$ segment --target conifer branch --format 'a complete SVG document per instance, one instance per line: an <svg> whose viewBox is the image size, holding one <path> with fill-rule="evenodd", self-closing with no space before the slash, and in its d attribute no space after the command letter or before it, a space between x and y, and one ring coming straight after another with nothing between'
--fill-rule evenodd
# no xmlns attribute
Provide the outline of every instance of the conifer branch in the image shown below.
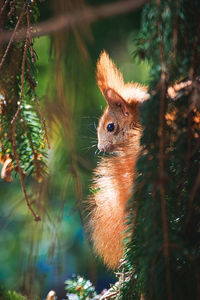
<svg viewBox="0 0 200 300"><path fill-rule="evenodd" d="M29 209L37 222L40 218L33 209L27 194L24 182L25 170L29 170L30 173L34 173L37 180L41 181L42 177L45 173L44 150L43 142L44 135L37 135L38 130L41 132L40 125L43 126L48 146L49 144L46 128L38 100L35 101L38 109L38 116L35 112L29 102L35 94L36 83L31 74L31 68L35 62L35 55L31 36L30 13L35 15L34 6L34 2L29 3L26 1L13 1L11 9L8 14L15 14L12 21L5 15L5 26L10 28L14 27L11 37L1 59L0 68L7 68L5 78L2 78L1 85L1 90L3 97L1 104L1 110L0 130L2 131L0 143L1 149L0 149L2 157L5 157L5 153L8 152L12 163L12 168L10 168L10 176L13 167L19 174L21 185L25 200ZM22 23L26 25L26 39L24 45L17 43L13 43L15 39L22 27ZM18 60L20 62L13 66L13 56L19 53ZM31 120L39 124L39 126L31 126ZM26 73L28 76L28 80L30 88L26 85ZM25 148L28 143L30 146L25 153ZM16 24L13 26L13 20L16 20ZM28 54L31 53L31 61ZM15 82L10 79L12 76ZM4 64L6 61L6 67ZM26 117L28 114L28 120ZM4 163L4 169L6 167Z"/></svg>
<svg viewBox="0 0 200 300"><path fill-rule="evenodd" d="M33 144L33 142L31 136L31 135L25 121L22 117L20 113L19 112L19 116L21 123L22 121L23 126L28 138L30 146L32 150L33 154L33 159L36 171L35 170L36 176L35 176L38 180L41 176L39 172L38 159L37 161L38 156Z"/></svg>

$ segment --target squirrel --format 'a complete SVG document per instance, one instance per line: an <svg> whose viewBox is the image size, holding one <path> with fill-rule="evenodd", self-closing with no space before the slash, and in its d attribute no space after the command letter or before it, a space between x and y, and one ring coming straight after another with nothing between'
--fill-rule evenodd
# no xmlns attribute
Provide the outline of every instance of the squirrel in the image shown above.
<svg viewBox="0 0 200 300"><path fill-rule="evenodd" d="M109 57L109 55L103 50L97 63L97 83L107 103L105 110L99 121L97 130L98 140L98 149L101 151L114 154L106 157L101 157L97 167L94 171L92 189L94 192L89 199L89 205L91 209L88 225L94 245L95 250L103 258L104 262L109 268L116 269L120 260L123 256L123 240L126 236L126 231L127 227L126 222L126 208L128 199L132 196L133 192L134 179L136 175L135 165L140 151L140 140L142 129L139 120L139 104L149 98L147 87L141 85L137 83L124 83L123 76Z"/></svg>
<svg viewBox="0 0 200 300"><path fill-rule="evenodd" d="M142 128L139 121L139 104L149 99L148 87L135 83L125 83L122 75L104 50L97 62L97 83L107 103L105 110L99 121L97 130L98 140L98 149L103 152L114 153L113 155L101 158L94 172L92 188L94 192L89 199L89 206L91 210L88 225L96 252L102 257L106 265L112 269L116 269L119 265L120 260L123 256L123 240L127 236L126 232L127 228L126 222L127 210L127 202L133 194L134 180L136 175L136 162L141 151L140 140L142 132ZM178 96L178 92L182 90L186 92L192 85L190 79L182 82L178 82L168 88L167 94L169 98L174 99Z"/></svg>

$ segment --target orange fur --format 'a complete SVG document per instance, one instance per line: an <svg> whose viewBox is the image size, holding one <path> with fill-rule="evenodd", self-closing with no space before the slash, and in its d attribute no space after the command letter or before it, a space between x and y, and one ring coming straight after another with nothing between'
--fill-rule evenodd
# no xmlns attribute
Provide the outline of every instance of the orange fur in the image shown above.
<svg viewBox="0 0 200 300"><path fill-rule="evenodd" d="M97 64L97 79L98 85L106 99L108 105L103 114L99 122L98 131L98 145L99 149L107 152L114 152L115 156L102 157L99 162L96 170L95 168L92 188L96 191L89 199L89 204L92 208L88 224L94 244L96 250L110 268L116 268L123 255L123 240L126 235L126 227L125 223L127 202L133 192L133 184L135 173L135 166L140 148L139 142L141 134L141 128L138 122L138 110L137 103L146 100L148 96L146 88L138 84L129 83L125 85L122 75L111 60L106 52L102 52ZM108 132L107 127L109 123L115 124L113 132Z"/></svg>
<svg viewBox="0 0 200 300"><path fill-rule="evenodd" d="M90 197L90 201L95 203L95 206L91 213L89 225L92 230L92 237L96 251L103 257L105 263L111 268L116 268L123 255L123 250L122 243L125 236L126 227L125 223L126 209L126 204L132 193L133 188L134 170L135 165L138 152L138 143L136 142L130 149L126 149L126 153L121 153L114 157L102 158L97 167L94 173L93 189L98 192ZM139 132L138 132L137 141L139 138Z"/></svg>

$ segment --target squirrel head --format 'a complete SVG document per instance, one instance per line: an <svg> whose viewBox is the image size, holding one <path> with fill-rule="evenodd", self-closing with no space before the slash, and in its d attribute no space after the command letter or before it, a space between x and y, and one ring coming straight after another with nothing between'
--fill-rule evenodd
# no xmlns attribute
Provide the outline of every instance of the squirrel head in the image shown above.
<svg viewBox="0 0 200 300"><path fill-rule="evenodd" d="M116 152L123 149L124 146L127 145L134 132L140 128L138 121L138 112L139 104L149 98L149 94L147 92L147 88L137 83L129 83L125 84L122 75L104 50L100 55L100 57L97 63L97 83L107 103L107 106L99 121L97 132L98 138L98 149L104 152Z"/></svg>

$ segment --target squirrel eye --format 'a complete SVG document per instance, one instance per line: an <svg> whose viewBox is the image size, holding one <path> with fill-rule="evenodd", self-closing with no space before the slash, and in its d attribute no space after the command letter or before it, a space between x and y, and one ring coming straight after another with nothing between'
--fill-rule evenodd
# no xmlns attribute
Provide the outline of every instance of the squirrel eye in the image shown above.
<svg viewBox="0 0 200 300"><path fill-rule="evenodd" d="M114 123L109 123L107 126L107 130L110 132L114 131L115 127Z"/></svg>

